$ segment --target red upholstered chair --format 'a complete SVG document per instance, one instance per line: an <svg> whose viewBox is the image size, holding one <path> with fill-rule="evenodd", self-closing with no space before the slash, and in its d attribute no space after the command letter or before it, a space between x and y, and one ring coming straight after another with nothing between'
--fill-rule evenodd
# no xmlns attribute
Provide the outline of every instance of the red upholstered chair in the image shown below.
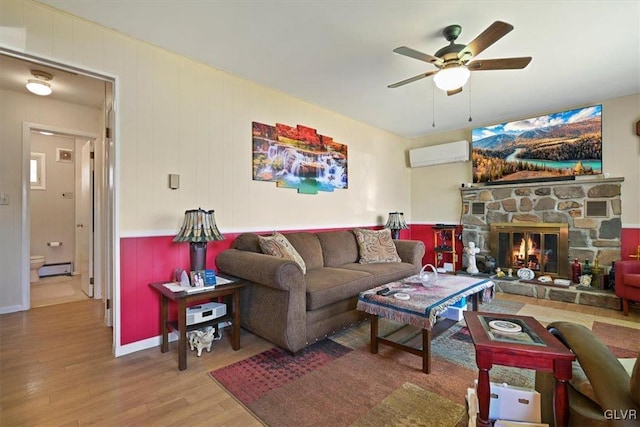
<svg viewBox="0 0 640 427"><path fill-rule="evenodd" d="M629 304L629 300L636 301L640 301L640 260L624 260L615 263L615 294L622 299L624 315L628 315Z"/></svg>

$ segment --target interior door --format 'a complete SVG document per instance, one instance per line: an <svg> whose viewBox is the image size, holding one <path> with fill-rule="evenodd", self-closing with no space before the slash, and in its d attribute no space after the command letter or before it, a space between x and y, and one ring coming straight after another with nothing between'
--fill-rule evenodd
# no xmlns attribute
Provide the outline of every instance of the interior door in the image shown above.
<svg viewBox="0 0 640 427"><path fill-rule="evenodd" d="M76 273L81 275L81 289L90 297L94 297L93 272L93 191L94 186L93 177L93 140L76 140L76 151L78 154L78 164L76 181L77 185L76 194L76 252L75 256L76 262Z"/></svg>

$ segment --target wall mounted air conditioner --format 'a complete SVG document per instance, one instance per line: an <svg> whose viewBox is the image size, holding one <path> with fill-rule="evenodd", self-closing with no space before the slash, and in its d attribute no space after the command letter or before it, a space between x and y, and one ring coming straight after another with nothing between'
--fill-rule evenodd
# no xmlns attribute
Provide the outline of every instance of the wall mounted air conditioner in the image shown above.
<svg viewBox="0 0 640 427"><path fill-rule="evenodd" d="M464 140L442 144L415 149L409 151L410 164L412 168L439 164L461 162L465 162L470 160L470 145L468 141Z"/></svg>

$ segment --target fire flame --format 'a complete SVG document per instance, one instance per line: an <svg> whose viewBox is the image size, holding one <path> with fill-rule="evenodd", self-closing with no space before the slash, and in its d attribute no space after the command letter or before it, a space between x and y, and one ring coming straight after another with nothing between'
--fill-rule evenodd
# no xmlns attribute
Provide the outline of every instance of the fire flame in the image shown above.
<svg viewBox="0 0 640 427"><path fill-rule="evenodd" d="M534 245L532 240L531 237L526 238L528 239L522 238L521 240L519 249L516 255L518 259L524 259L527 254L530 254L534 253Z"/></svg>

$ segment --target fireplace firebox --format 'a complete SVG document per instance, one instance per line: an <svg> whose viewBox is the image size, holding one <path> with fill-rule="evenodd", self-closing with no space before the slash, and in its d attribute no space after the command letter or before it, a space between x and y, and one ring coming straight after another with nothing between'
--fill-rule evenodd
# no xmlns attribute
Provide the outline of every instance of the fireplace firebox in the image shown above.
<svg viewBox="0 0 640 427"><path fill-rule="evenodd" d="M568 253L568 225L563 223L493 223L490 228L490 247L492 256L496 259L496 266L506 270L510 268L516 271L521 268L530 268L537 276L548 275L554 278L568 278L568 268L569 264Z"/></svg>

